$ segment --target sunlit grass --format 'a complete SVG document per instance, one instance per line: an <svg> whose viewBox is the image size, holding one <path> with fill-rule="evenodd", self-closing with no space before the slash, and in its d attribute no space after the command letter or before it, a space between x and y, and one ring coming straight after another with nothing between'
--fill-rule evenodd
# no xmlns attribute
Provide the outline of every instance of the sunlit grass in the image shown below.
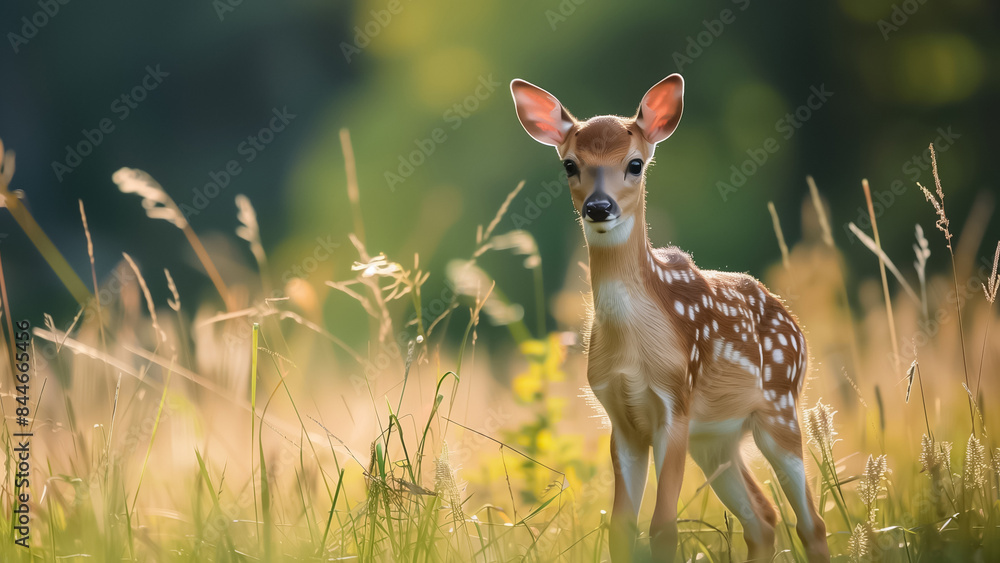
<svg viewBox="0 0 1000 563"><path fill-rule="evenodd" d="M152 293L145 279L158 268L123 257L117 276L92 290L107 297L73 319L56 319L34 331L33 424L31 550L0 541L2 561L607 561L607 517L613 492L607 430L586 394L583 322L588 313L578 287L568 282L562 293L577 294L578 314L558 315L558 331L546 329L547 302L538 246L526 231L497 232L506 208L524 186L520 183L487 224L469 237L469 252L440 272L423 271L418 256L397 261L366 248L362 198L352 171L349 181L355 266L324 285L292 280L275 296L251 201L238 198L240 231L258 266L258 279L238 279L219 269L189 224L179 218L162 188L141 171L118 172L122 191L140 193L147 214L177 224L216 288L220 300L183 305L168 271L169 297ZM810 481L826 521L831 550L839 560L962 561L1000 559L996 423L989 413L997 393L998 339L988 333L998 283L996 269L982 279L956 269L938 277L924 270L930 251L944 247L917 231L917 272L921 293L909 290L887 317L892 285L874 266L851 291L816 184L811 183L808 217L817 227L789 249L780 230L780 259L765 281L788 301L807 329L814 362L800 416L809 439ZM682 560L739 561L744 556L740 525L722 509L699 470L689 461L680 506ZM770 470L748 443L753 468L779 508L778 561L805 561L791 515ZM323 289L345 295L369 316L362 326L323 325L317 305ZM13 530L15 443L10 430L12 391L4 385L6 484L0 492L3 530ZM486 254L520 270L533 302L513 304L482 263ZM448 278L452 292L429 297L424 289L430 276ZM509 334L486 341L480 332L484 321L508 327ZM361 331L370 335L365 349L351 348L341 337ZM980 339L981 353L966 356L964 342ZM639 519L646 527L652 509L647 502ZM350 164L349 135L341 135Z"/></svg>

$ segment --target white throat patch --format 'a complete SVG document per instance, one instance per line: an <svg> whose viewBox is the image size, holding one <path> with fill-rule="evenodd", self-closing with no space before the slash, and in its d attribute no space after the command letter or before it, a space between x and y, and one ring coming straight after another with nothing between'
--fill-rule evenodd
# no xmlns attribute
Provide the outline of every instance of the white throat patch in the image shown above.
<svg viewBox="0 0 1000 563"><path fill-rule="evenodd" d="M633 304L627 288L621 280L608 280L600 283L598 287L594 289L594 298L595 312L599 320L615 322L621 322L631 318L633 314Z"/></svg>
<svg viewBox="0 0 1000 563"><path fill-rule="evenodd" d="M623 244L629 239L634 223L634 216L629 216L623 220L618 218L602 233L597 230L597 224L585 220L583 221L586 240L590 246L603 247L617 246ZM605 224L600 224L604 228Z"/></svg>

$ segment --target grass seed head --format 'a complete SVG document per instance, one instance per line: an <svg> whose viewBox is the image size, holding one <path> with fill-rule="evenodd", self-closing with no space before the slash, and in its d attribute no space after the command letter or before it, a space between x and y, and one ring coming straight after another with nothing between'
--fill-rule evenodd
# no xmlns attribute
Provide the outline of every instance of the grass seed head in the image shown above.
<svg viewBox="0 0 1000 563"><path fill-rule="evenodd" d="M918 182L918 186L924 194L926 199L932 204L938 217L936 222L936 226L945 236L949 251L952 250L951 242L952 236L949 227L950 222L946 215L944 207L944 195L938 173L936 158L933 144L930 144L930 150L933 176L935 181L937 197L925 187Z"/></svg>
<svg viewBox="0 0 1000 563"><path fill-rule="evenodd" d="M166 192L160 184L147 173L141 170L126 167L120 169L113 174L112 179L122 193L133 193L142 197L142 205L149 218L165 220L173 224L178 228L183 229L189 226L186 218L172 198Z"/></svg>
<svg viewBox="0 0 1000 563"><path fill-rule="evenodd" d="M806 429L809 441L815 443L825 449L831 447L833 443L833 439L836 434L833 422L833 417L836 412L819 400L813 408L805 410Z"/></svg>
<svg viewBox="0 0 1000 563"><path fill-rule="evenodd" d="M925 277L927 261L931 254L929 243L924 234L922 226L919 223L915 225L915 237L917 242L913 246L916 258L914 265L919 277L923 280Z"/></svg>
<svg viewBox="0 0 1000 563"><path fill-rule="evenodd" d="M455 520L460 521L465 519L462 513L462 505L457 476L457 470L451 465L448 447L446 441L442 446L441 454L434 460L435 490L447 502Z"/></svg>
<svg viewBox="0 0 1000 563"><path fill-rule="evenodd" d="M910 395L912 389L912 385L914 378L915 371L917 366L917 361L915 358L911 363L911 364L906 373L907 385L905 400L908 403Z"/></svg>
<svg viewBox="0 0 1000 563"><path fill-rule="evenodd" d="M238 194L234 200L238 209L237 217L240 223L236 230L236 235L249 243L251 251L258 263L262 265L266 262L266 258L260 237L259 225L256 212L249 198L242 194Z"/></svg>
<svg viewBox="0 0 1000 563"><path fill-rule="evenodd" d="M922 438L922 444L921 453L919 457L923 470L928 473L933 477L940 476L942 471L950 472L950 459L952 447L952 443L943 441L935 441L925 433Z"/></svg>
<svg viewBox="0 0 1000 563"><path fill-rule="evenodd" d="M992 467L994 474L995 480L1000 478L1000 448L997 448L994 453L992 457Z"/></svg>
<svg viewBox="0 0 1000 563"><path fill-rule="evenodd" d="M988 466L986 462L986 452L984 447L976 436L973 434L969 436L963 470L963 480L966 485L973 485L980 488L986 484L988 472Z"/></svg>
<svg viewBox="0 0 1000 563"><path fill-rule="evenodd" d="M13 151L7 151L5 152L2 140L0 140L0 180L3 184L2 189L6 190L9 186L15 171L15 160ZM0 198L0 205L3 204L2 198Z"/></svg>
<svg viewBox="0 0 1000 563"><path fill-rule="evenodd" d="M164 268L164 272L167 282L169 291L170 291L173 297L172 299L167 299L168 306L176 312L179 312L181 308L180 296L175 283L168 269Z"/></svg>
<svg viewBox="0 0 1000 563"><path fill-rule="evenodd" d="M877 457L870 455L867 460L864 472L858 486L858 491L864 504L870 507L875 503L882 488L882 483L885 478L888 471L886 455L884 454ZM873 519L874 515L874 510L869 507L869 520Z"/></svg>
<svg viewBox="0 0 1000 563"><path fill-rule="evenodd" d="M871 531L868 522L856 524L853 532L850 537L849 542L849 552L851 561L857 562L866 560L870 550L870 539Z"/></svg>
<svg viewBox="0 0 1000 563"><path fill-rule="evenodd" d="M997 292L1000 285L1000 278L998 278L998 262L1000 262L1000 241L998 241L997 248L995 254L991 276L983 286L984 292L989 303L992 304L995 302Z"/></svg>

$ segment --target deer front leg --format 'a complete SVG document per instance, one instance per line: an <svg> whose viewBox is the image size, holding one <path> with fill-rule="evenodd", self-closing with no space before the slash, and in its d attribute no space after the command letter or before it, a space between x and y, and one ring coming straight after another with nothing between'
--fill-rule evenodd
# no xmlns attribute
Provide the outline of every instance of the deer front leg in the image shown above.
<svg viewBox="0 0 1000 563"><path fill-rule="evenodd" d="M674 421L669 428L665 427L657 430L654 442L655 466L659 468L655 507L650 527L650 547L653 561L661 563L673 562L676 551L678 540L677 518L678 500L682 484L687 451L688 429L686 421Z"/></svg>
<svg viewBox="0 0 1000 563"><path fill-rule="evenodd" d="M640 444L638 440L629 438L613 428L611 439L611 454L615 477L615 488L609 535L609 545L612 563L632 563L637 532L637 518L645 485L648 469L648 445Z"/></svg>

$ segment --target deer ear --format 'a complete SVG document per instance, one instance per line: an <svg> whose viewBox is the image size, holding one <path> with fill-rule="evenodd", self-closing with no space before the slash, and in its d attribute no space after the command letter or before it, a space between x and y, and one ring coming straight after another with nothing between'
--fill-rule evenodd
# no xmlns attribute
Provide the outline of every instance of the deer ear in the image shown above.
<svg viewBox="0 0 1000 563"><path fill-rule="evenodd" d="M537 141L545 145L558 146L562 144L567 134L576 122L572 115L567 111L553 95L542 89L521 79L514 79L510 86L519 120L528 134Z"/></svg>
<svg viewBox="0 0 1000 563"><path fill-rule="evenodd" d="M666 139L674 132L678 125L682 114L683 104L684 81L681 75L675 73L665 78L651 88L644 96L640 104L636 118L636 122L646 139L651 143L656 144Z"/></svg>

